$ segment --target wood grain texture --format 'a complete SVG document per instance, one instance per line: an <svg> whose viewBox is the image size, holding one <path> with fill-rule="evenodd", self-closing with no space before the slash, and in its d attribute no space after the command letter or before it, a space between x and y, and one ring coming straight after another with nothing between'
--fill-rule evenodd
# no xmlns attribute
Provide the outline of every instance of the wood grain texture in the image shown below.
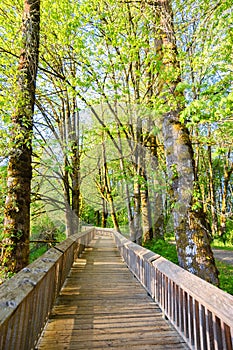
<svg viewBox="0 0 233 350"><path fill-rule="evenodd" d="M46 327L37 346L37 350L90 349L105 349L109 348L126 349L138 349L142 350L153 349L189 349L170 323L165 320L159 307L148 295L141 285L133 276L121 259L118 251L111 237L96 235L79 259L76 259L69 275L53 309Z"/></svg>

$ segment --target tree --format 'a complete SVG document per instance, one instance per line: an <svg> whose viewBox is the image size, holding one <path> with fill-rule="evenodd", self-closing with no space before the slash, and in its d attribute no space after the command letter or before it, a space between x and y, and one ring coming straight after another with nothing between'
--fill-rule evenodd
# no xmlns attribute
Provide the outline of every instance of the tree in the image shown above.
<svg viewBox="0 0 233 350"><path fill-rule="evenodd" d="M12 133L11 138L12 146L11 153L9 158L7 176L7 195L5 204L4 221L4 231L2 265L5 266L7 271L12 273L17 272L28 264L29 254L30 214L30 199L31 189L32 167L31 163L32 155L33 114L34 113L36 78L38 65L39 47L40 7L40 0L25 0L24 3L22 36L22 49L20 55L17 78L16 99L16 106L15 111L12 116Z"/></svg>
<svg viewBox="0 0 233 350"><path fill-rule="evenodd" d="M218 272L216 268L210 244L210 239L208 233L208 225L202 208L196 203L195 196L195 191L198 191L198 185L194 181L194 158L192 145L187 127L180 122L180 113L183 107L183 95L180 91L181 79L180 68L174 30L172 7L170 0L162 0L153 4L155 12L159 19L159 36L161 43L161 47L159 51L161 62L161 90L160 95L161 101L164 100L166 112L163 117L163 125L164 143L168 173L170 184L170 194L173 201L173 218L179 264L184 268L204 279L214 284L218 285Z"/></svg>
<svg viewBox="0 0 233 350"><path fill-rule="evenodd" d="M231 61L231 37L224 23L225 19L230 23L230 0L223 2L192 0L172 2L175 18L173 22L170 1L149 2L145 1L89 1L62 0L58 2L46 0L41 8L40 61L36 104L38 111L34 118L34 173L33 186L38 189L43 181L47 191L36 193L36 198L45 203L54 202L53 213L61 209L66 212L67 232L73 233L73 217L79 219L83 202L87 212L83 217L100 223L100 212L103 211L103 225L112 225L106 214L115 211L117 215L111 217L120 225L128 220L131 239L139 243L163 236L163 230L172 207L181 265L197 272L198 262L194 255L197 246L201 249L198 236L191 236L201 221L206 231L200 233L204 251L209 243L205 236L211 232L206 218L220 229L223 238L228 227L232 206L230 202L232 178L232 125L230 121L232 96L230 67ZM0 72L0 106L4 120L11 106L2 90L6 87L9 71L4 65L13 67L17 58L17 50L9 49L0 36ZM14 0L14 8L4 10L11 1L7 0L1 6L0 16L7 20L20 5ZM207 133L208 125L211 131L211 144ZM227 142L222 143L223 134L227 135ZM95 181L99 182L99 194L96 189ZM82 116L82 108L89 111ZM104 150L101 136L104 132ZM186 223L190 219L192 230ZM6 57L12 58L10 65ZM166 152L167 168L164 162ZM163 123L164 138L161 131ZM7 136L2 132L5 141Z"/></svg>
<svg viewBox="0 0 233 350"><path fill-rule="evenodd" d="M203 206L211 227L210 236L215 237L219 229L221 206L225 202L221 200L224 180L223 181L222 161L224 162L224 153L228 153L231 148L232 142L232 93L232 38L232 32L230 28L233 21L231 1L218 2L193 0L185 3L177 1L174 8L177 12L175 20L177 43L179 50L183 83L186 99L186 106L181 112L181 118L189 129L194 152L195 168L195 173L198 177L198 182L201 188L201 195ZM228 201L227 210L228 224L231 223L231 209ZM230 232L229 225L223 229L225 233ZM228 195L230 195L230 187L228 187Z"/></svg>
<svg viewBox="0 0 233 350"><path fill-rule="evenodd" d="M117 215L115 207L113 194L112 187L109 174L107 159L106 154L105 140L104 138L105 136L103 132L102 137L102 153L101 158L99 164L99 181L100 182L96 181L96 185L101 196L109 205L110 209L110 212L113 224L115 229L119 232L120 232L120 228L118 222Z"/></svg>

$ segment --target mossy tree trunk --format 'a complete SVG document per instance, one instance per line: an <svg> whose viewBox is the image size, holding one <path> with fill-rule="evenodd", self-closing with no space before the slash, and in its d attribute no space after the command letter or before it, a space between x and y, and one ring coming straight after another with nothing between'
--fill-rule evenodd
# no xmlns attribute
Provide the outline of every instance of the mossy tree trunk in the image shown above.
<svg viewBox="0 0 233 350"><path fill-rule="evenodd" d="M195 200L194 192L196 191L194 179L194 162L193 151L188 130L180 121L180 112L183 108L182 103L183 95L179 92L177 87L181 80L180 71L174 30L172 9L170 0L160 0L154 3L154 7L160 23L160 29L159 33L162 45L161 50L161 81L163 86L161 94L167 110L164 114L163 123L164 143L169 179L171 183L171 198L173 202L173 214L174 228L177 246L178 258L180 266L209 282L218 285L218 274L210 245L207 220L202 209Z"/></svg>
<svg viewBox="0 0 233 350"><path fill-rule="evenodd" d="M193 194L195 190L193 178L194 179L192 159L193 159L191 142L190 144L188 130L179 123L179 115L176 111L170 113L165 117L163 127L167 166L169 170L169 177L172 181L170 194L173 204L173 216L174 228L176 239L178 258L180 266L204 279L209 282L218 285L218 273L215 264L212 251L210 245L209 229L206 217L201 207L196 206L195 199Z"/></svg>
<svg viewBox="0 0 233 350"><path fill-rule="evenodd" d="M149 195L148 181L147 177L146 168L145 155L146 157L145 151L145 147L143 147L141 153L142 151L141 157L142 155L141 164L141 175L142 179L141 182L142 182L140 190L141 197L141 201L142 223L142 228L143 232L142 239L142 243L144 244L152 240L153 236L152 218L151 213L151 205Z"/></svg>
<svg viewBox="0 0 233 350"><path fill-rule="evenodd" d="M227 215L228 195L230 180L231 176L233 172L233 163L231 160L231 150L229 150L226 155L226 157L224 167L223 188L222 199L221 203L220 220L219 235L225 243L226 239L226 233Z"/></svg>
<svg viewBox="0 0 233 350"><path fill-rule="evenodd" d="M38 64L39 42L40 8L40 0L25 0L24 5L22 33L22 48L20 56L17 81L16 102L15 112L12 117L12 136L11 134L12 148L8 164L7 185L8 189L5 203L4 222L4 228L3 251L1 265L5 266L6 272L16 273L27 265L29 260L30 211L30 201L32 170L31 160L32 156L33 112L34 114L35 93L36 79Z"/></svg>
<svg viewBox="0 0 233 350"><path fill-rule="evenodd" d="M116 231L120 232L120 229L118 221L117 214L114 201L114 197L112 189L112 186L110 178L108 169L108 165L106 153L106 148L104 136L105 136L104 131L102 134L102 153L101 157L98 162L99 170L98 178L95 179L96 186L99 193L102 199L109 205L112 222ZM106 221L105 224L106 226Z"/></svg>
<svg viewBox="0 0 233 350"><path fill-rule="evenodd" d="M215 237L217 233L218 229L218 221L216 209L216 193L215 189L214 172L212 157L212 146L208 144L207 151L208 165L209 185L210 207L211 217L211 225L212 237ZM208 137L211 138L211 128L212 127L208 126Z"/></svg>
<svg viewBox="0 0 233 350"><path fill-rule="evenodd" d="M80 125L79 114L77 110L77 102L74 96L72 103L71 130L69 134L69 139L71 143L71 154L72 152L71 161L72 171L71 175L72 199L73 225L74 229L74 233L79 232L80 228L80 220L82 204L82 199L80 185L81 187L81 147L80 142L81 138L80 131Z"/></svg>
<svg viewBox="0 0 233 350"><path fill-rule="evenodd" d="M101 223L101 227L106 228L107 226L107 222L108 212L107 203L104 198L101 198L102 208Z"/></svg>
<svg viewBox="0 0 233 350"><path fill-rule="evenodd" d="M151 166L155 175L153 180L154 190L153 192L154 210L153 225L154 229L153 236L156 240L160 239L164 239L164 223L165 219L164 215L163 198L161 178L161 169L159 169L158 143L157 139L155 135L151 134L148 138L148 147L150 152L151 162Z"/></svg>

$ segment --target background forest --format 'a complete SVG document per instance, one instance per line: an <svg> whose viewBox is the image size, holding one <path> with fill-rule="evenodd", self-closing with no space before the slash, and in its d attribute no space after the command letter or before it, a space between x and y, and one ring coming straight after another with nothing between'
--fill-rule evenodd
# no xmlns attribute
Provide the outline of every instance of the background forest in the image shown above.
<svg viewBox="0 0 233 350"><path fill-rule="evenodd" d="M146 244L153 239L163 239L164 235L175 235L178 243L182 246L181 220L190 206L189 219L201 211L205 218L205 232L210 239L216 238L233 245L233 214L232 210L233 160L232 146L233 142L232 88L233 58L233 10L231 0L180 0L160 2L134 1L87 1L62 0L58 1L42 0L40 14L40 42L32 141L33 167L31 202L31 240L57 241L70 235L79 227L86 224L114 228L128 235L137 243ZM8 159L15 145L11 137L12 126L11 119L15 107L18 64L23 38L21 34L23 3L15 0L2 0L0 7L0 128L0 201L1 233L3 224Z"/></svg>

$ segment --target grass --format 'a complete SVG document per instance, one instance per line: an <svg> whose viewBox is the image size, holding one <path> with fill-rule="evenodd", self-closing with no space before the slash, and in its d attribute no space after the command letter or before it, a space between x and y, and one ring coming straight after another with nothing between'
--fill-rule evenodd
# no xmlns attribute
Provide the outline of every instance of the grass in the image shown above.
<svg viewBox="0 0 233 350"><path fill-rule="evenodd" d="M29 258L29 263L31 263L45 253L48 249L47 245L43 245L36 249L31 250Z"/></svg>
<svg viewBox="0 0 233 350"><path fill-rule="evenodd" d="M146 248L162 256L176 264L178 264L178 261L176 249L175 245L169 243L168 241L164 240L152 240L151 242L145 245Z"/></svg>
<svg viewBox="0 0 233 350"><path fill-rule="evenodd" d="M220 284L220 288L226 292L232 295L233 295L233 266L228 264L226 264L217 260L216 259L216 264L218 269L220 273L219 276Z"/></svg>
<svg viewBox="0 0 233 350"><path fill-rule="evenodd" d="M177 255L176 248L174 244L170 244L168 241L158 240L159 241L152 240L152 242L151 242L145 246L147 248L160 255L164 257L170 261L178 265L178 260ZM216 260L216 265L219 271L220 289L221 289L230 294L233 295L233 266ZM214 248L219 247L218 245L214 245ZM228 247L229 250L232 250L232 248ZM221 248L221 249L225 249L225 246Z"/></svg>
<svg viewBox="0 0 233 350"><path fill-rule="evenodd" d="M233 250L233 245L229 243L225 243L225 244L220 240L214 239L212 245L211 243L212 248L216 249L229 250Z"/></svg>

